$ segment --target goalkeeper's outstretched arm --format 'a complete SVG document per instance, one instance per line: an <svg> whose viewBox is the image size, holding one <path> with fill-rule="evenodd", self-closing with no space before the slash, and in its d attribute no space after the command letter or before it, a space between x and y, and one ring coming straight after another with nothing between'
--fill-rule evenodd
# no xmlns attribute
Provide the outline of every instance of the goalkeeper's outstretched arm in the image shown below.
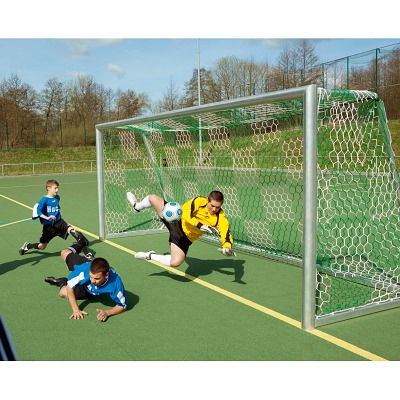
<svg viewBox="0 0 400 400"><path fill-rule="evenodd" d="M219 231L222 245L222 248L218 249L223 255L228 256L234 256L236 255L234 251L232 251L233 239L230 230L229 222L224 213L222 212L220 215L218 226Z"/></svg>

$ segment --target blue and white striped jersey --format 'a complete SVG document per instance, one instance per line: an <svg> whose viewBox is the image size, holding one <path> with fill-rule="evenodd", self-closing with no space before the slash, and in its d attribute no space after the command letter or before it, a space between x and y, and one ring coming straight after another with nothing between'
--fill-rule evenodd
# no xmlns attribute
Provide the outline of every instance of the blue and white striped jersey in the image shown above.
<svg viewBox="0 0 400 400"><path fill-rule="evenodd" d="M53 224L61 219L60 206L59 204L60 200L59 194L53 197L44 196L39 202L34 205L32 215L32 219L40 218L40 222L44 225L49 224ZM48 217L52 215L56 217L56 219L47 220L39 217L43 214Z"/></svg>
<svg viewBox="0 0 400 400"><path fill-rule="evenodd" d="M124 287L121 279L117 272L111 268L109 270L109 276L107 281L100 286L96 286L90 282L90 268L91 262L89 261L80 265L75 265L73 270L68 277L68 285L72 288L78 285L82 285L87 292L92 295L108 294L115 303L125 309L127 306Z"/></svg>

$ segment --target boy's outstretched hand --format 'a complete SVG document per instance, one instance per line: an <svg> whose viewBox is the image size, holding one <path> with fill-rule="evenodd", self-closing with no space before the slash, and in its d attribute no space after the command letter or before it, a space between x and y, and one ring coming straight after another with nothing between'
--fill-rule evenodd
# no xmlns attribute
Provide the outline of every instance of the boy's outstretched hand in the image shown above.
<svg viewBox="0 0 400 400"><path fill-rule="evenodd" d="M98 320L103 322L107 320L108 319L108 315L106 311L100 309L96 309L96 310L98 314L97 313L97 318Z"/></svg>

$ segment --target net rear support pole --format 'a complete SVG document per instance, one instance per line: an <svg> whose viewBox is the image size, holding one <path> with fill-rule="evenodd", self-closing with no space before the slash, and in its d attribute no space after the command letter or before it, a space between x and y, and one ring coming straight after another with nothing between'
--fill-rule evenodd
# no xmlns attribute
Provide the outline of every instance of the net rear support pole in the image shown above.
<svg viewBox="0 0 400 400"><path fill-rule="evenodd" d="M303 288L302 293L302 329L307 330L311 330L315 328L315 301L316 279L316 240L317 218L317 109L318 105L317 100L317 89L315 85L307 86L304 93L304 118L303 122L304 140L304 169L303 224L303 257L302 280Z"/></svg>

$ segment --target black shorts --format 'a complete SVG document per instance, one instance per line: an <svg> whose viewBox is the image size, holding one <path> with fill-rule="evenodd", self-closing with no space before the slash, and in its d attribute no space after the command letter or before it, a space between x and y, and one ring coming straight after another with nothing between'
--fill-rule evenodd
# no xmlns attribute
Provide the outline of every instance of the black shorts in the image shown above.
<svg viewBox="0 0 400 400"><path fill-rule="evenodd" d="M168 222L163 219L161 219L162 221L169 231L170 234L169 239L169 243L173 243L179 247L185 254L186 255L190 246L192 243L187 237L182 228L182 225L181 220L177 222L171 223Z"/></svg>
<svg viewBox="0 0 400 400"><path fill-rule="evenodd" d="M65 262L69 271L73 271L75 265L80 265L85 263L89 261L86 257L82 256L82 255L71 252L66 257Z"/></svg>
<svg viewBox="0 0 400 400"><path fill-rule="evenodd" d="M76 285L73 290L76 300L88 299L92 297L84 288L82 285Z"/></svg>
<svg viewBox="0 0 400 400"><path fill-rule="evenodd" d="M70 225L66 223L63 219L59 220L53 224L47 224L43 225L42 235L40 239L40 243L48 243L54 238L58 236L64 239L64 240L68 238L68 233L67 231Z"/></svg>
<svg viewBox="0 0 400 400"><path fill-rule="evenodd" d="M66 258L65 261L69 271L73 271L75 265L80 265L89 261L86 257L80 255L75 253L69 253ZM73 290L77 300L90 298L91 296L84 288L82 285L76 285Z"/></svg>

